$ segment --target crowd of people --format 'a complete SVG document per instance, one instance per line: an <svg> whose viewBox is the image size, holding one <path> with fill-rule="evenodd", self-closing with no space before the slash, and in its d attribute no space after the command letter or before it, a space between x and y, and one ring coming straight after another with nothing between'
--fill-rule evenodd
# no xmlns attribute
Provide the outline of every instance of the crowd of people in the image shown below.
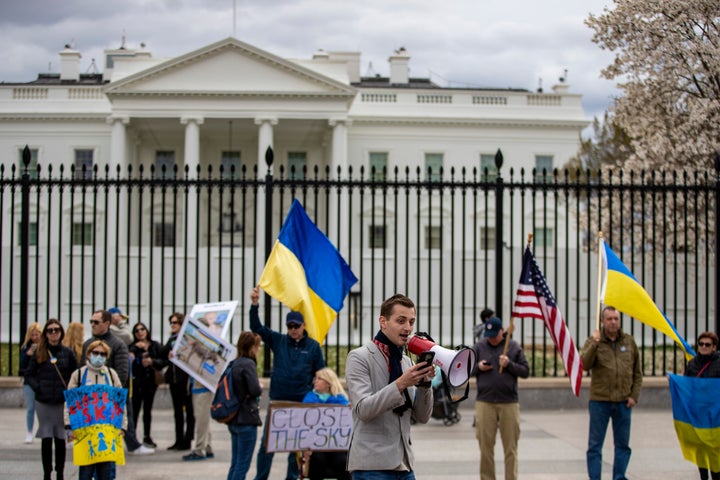
<svg viewBox="0 0 720 480"><path fill-rule="evenodd" d="M411 424L428 422L434 405L430 382L438 373L435 366L411 361L405 351L415 325L416 311L412 299L396 294L381 303L377 332L372 340L348 353L346 367L347 393L334 371L326 367L319 343L307 335L303 314L291 310L286 316L286 333L277 332L260 323L258 286L250 291L250 331L240 333L237 342L237 358L228 365L237 398L243 399L237 415L227 425L232 450L227 480L244 479L250 470L259 427L264 424L258 407L263 388L257 374L257 356L262 342L273 354L269 400L350 405L354 424L348 452L289 452L285 479L311 478L414 480L414 456L410 439ZM184 462L213 459L210 432L210 406L213 394L170 360L185 316L177 311L169 316L170 338L163 346L153 339L148 325L139 322L130 327L127 316L116 307L92 313L90 338L83 339L84 324L70 321L66 329L58 319L29 325L20 350L20 375L24 377L26 444L41 438L41 460L45 480L63 480L67 448L75 438L70 426L64 391L101 384L128 391L122 423L122 437L129 455L153 455L158 445L152 440L152 409L159 382L168 384L174 412L175 440L166 450L191 452L181 457ZM590 373L589 430L587 449L587 472L590 480L601 479L603 445L608 427L612 423L614 450L612 479L623 480L631 457L630 438L632 408L638 403L642 382L640 354L634 339L620 328L620 313L610 305L602 310L598 329L591 334L580 351L584 367ZM503 448L505 480L518 479L518 442L521 434L517 378L528 378L529 368L522 346L512 339L492 310L484 309L474 348L477 361L470 374L476 378L475 427L480 453L480 480L495 480L494 444L499 431ZM686 376L720 377L720 357L717 334L705 331L697 337L698 355L687 364ZM111 480L117 477L114 460L80 466L79 479ZM274 453L265 451L265 430L257 452L255 480L268 479ZM700 468L700 479L719 480L720 473ZM135 435L142 417L142 443Z"/></svg>

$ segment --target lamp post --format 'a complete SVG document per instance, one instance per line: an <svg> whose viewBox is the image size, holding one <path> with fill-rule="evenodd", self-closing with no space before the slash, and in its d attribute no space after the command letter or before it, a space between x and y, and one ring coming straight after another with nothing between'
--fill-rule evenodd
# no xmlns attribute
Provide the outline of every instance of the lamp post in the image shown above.
<svg viewBox="0 0 720 480"><path fill-rule="evenodd" d="M273 185L272 165L274 158L274 153L272 147L268 146L265 153L265 159L267 167L267 172L265 178L266 187L265 192L265 260L267 261L272 251L273 241L272 237ZM264 348L263 361L263 377L270 377L272 368L269 348ZM271 304L269 295L265 292L264 313L264 325L271 329Z"/></svg>

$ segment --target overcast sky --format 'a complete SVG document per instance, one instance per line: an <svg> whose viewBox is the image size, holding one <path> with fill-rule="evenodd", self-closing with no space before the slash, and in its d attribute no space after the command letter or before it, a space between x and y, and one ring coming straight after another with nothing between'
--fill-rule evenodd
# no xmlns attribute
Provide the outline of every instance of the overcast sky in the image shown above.
<svg viewBox="0 0 720 480"><path fill-rule="evenodd" d="M611 0L396 0L236 0L235 9L231 0L0 0L0 82L29 82L42 72L59 72L59 52L65 44L71 44L82 53L81 72L87 71L94 57L102 70L103 49L120 47L124 31L127 48L137 48L142 41L154 57L168 58L186 53L231 36L285 58L310 58L316 50L361 52L361 75L370 72L388 76L388 58L398 47L405 47L410 56L411 76L431 78L442 86L461 86L536 89L541 78L544 91L549 91L566 69L571 92L582 94L587 117L601 116L618 91L612 82L600 78L600 70L611 62L612 55L591 42L592 32L583 22L590 13L601 14L605 6L612 7Z"/></svg>

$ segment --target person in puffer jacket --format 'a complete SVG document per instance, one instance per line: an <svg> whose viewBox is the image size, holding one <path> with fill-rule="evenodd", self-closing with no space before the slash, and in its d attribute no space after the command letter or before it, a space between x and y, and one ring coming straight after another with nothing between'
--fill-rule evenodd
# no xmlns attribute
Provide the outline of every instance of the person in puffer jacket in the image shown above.
<svg viewBox="0 0 720 480"><path fill-rule="evenodd" d="M64 330L59 320L55 319L50 319L43 328L40 343L25 372L25 382L31 387L35 394L35 406L39 425L36 437L42 439L41 450L41 456L45 480L50 480L53 469L52 460L53 443L55 448L55 467L57 480L63 480L66 455L66 437L63 419L63 412L65 400L64 392L71 374L77 367L76 357L72 351L61 344L64 334Z"/></svg>

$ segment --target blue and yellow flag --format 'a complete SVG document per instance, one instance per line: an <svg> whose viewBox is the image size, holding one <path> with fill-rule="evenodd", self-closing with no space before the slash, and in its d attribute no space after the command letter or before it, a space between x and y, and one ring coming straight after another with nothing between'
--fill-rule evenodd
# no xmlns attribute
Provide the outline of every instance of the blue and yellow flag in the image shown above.
<svg viewBox="0 0 720 480"><path fill-rule="evenodd" d="M672 339L680 345L684 351L687 359L692 358L695 354L694 350L679 333L673 324L656 305L650 296L630 271L604 241L600 239L600 251L602 255L606 273L600 299L605 305L612 306L618 310L632 317L661 332Z"/></svg>
<svg viewBox="0 0 720 480"><path fill-rule="evenodd" d="M720 378L700 378L670 374L669 378L674 424L679 443L685 459L700 467L708 469L714 472L720 472L720 401Z"/></svg>
<svg viewBox="0 0 720 480"><path fill-rule="evenodd" d="M265 265L258 284L267 293L291 309L303 313L307 334L322 344L338 313L342 308L344 300L351 288L358 280L337 249L309 218L299 201L295 199L284 222L278 237Z"/></svg>

